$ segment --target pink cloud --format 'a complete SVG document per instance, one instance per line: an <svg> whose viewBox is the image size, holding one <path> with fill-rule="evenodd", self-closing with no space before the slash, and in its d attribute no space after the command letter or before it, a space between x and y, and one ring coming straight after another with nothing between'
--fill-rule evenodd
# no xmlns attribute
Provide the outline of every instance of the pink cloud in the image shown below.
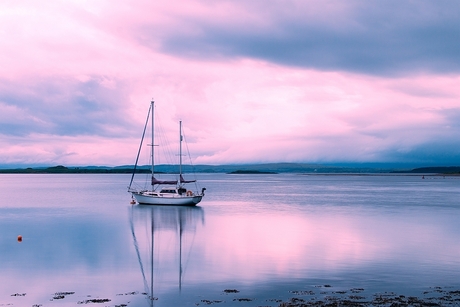
<svg viewBox="0 0 460 307"><path fill-rule="evenodd" d="M354 5L335 7L331 10L317 3L290 2L280 7L256 1L248 3L218 2L212 4L196 1L177 7L165 2L138 1L134 4L105 2L71 3L50 2L43 6L32 1L26 4L3 4L0 25L1 33L0 79L13 86L4 87L0 93L0 133L2 137L1 159L5 161L42 161L48 163L87 164L100 163L117 165L132 163L150 99L154 98L165 130L173 141L176 137L178 120L183 120L195 163L271 162L280 161L365 161L384 160L386 152L409 152L423 145L459 133L445 111L459 109L458 74L410 74L397 77L373 76L333 69L323 70L283 64L241 55L231 57L211 55L187 56L165 52L164 42L171 34L198 35L205 29L196 22L227 29L248 27L269 34L282 19L300 22L299 16L305 14L311 17L309 21L339 30L341 25L360 28L353 20ZM59 135L30 130L21 140L10 127L29 121L52 126L65 117L70 123L82 122L89 117L99 123L102 134L93 129L85 135ZM82 103L97 102L101 113L80 113L81 121L74 114L75 98L84 99ZM52 99L53 107L46 92L41 87L46 85L59 89ZM43 97L34 102L27 101L27 97ZM275 30L272 35L283 35ZM108 154L116 150L117 156Z"/></svg>

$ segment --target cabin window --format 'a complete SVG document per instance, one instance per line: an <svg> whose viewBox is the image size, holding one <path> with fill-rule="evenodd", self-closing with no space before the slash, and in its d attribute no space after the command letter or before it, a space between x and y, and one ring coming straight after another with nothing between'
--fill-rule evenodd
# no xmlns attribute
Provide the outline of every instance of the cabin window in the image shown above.
<svg viewBox="0 0 460 307"><path fill-rule="evenodd" d="M161 193L176 193L176 191L174 190L161 190L160 194Z"/></svg>

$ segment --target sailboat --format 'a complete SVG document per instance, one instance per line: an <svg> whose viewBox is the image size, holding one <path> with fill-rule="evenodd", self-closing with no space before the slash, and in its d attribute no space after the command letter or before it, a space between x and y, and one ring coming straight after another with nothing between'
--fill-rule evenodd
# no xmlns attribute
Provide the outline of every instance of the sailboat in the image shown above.
<svg viewBox="0 0 460 307"><path fill-rule="evenodd" d="M178 180L159 180L155 178L154 167L154 147L156 146L154 142L154 102L152 99L143 132L139 149L130 183L128 189L132 196L139 204L156 205L190 206L195 206L201 201L204 195L205 187L200 192L185 188L185 184L197 182L195 180L184 180L182 172L182 144L183 140L182 131L182 121L179 122L179 165ZM146 130L149 123L149 116L151 116L151 145L151 174L150 189L135 189L132 187L135 174Z"/></svg>

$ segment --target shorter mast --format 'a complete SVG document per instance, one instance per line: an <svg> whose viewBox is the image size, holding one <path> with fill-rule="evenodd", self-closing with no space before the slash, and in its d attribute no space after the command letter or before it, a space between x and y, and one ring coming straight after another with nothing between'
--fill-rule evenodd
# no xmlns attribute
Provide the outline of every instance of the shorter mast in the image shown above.
<svg viewBox="0 0 460 307"><path fill-rule="evenodd" d="M154 102L152 98L151 105L151 174L152 178L151 182L152 190L154 189L154 147Z"/></svg>

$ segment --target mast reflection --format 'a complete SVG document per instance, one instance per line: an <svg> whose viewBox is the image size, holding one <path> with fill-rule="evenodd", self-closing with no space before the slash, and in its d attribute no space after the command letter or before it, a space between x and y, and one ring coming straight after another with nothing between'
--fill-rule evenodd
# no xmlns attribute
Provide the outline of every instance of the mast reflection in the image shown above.
<svg viewBox="0 0 460 307"><path fill-rule="evenodd" d="M172 260L176 259L179 291L182 289L183 267L183 249L190 251L192 243L184 246L184 237L194 237L197 227L204 224L204 211L201 207L171 206L153 206L135 205L130 208L130 223L134 246L136 251L143 279L145 292L148 298L150 306L153 306L153 302L158 299L154 296L154 284L158 284L160 280L155 280L155 277L159 278L164 276L163 272L167 272L167 276L174 273L170 268ZM171 246L178 246L176 247L171 250Z"/></svg>

